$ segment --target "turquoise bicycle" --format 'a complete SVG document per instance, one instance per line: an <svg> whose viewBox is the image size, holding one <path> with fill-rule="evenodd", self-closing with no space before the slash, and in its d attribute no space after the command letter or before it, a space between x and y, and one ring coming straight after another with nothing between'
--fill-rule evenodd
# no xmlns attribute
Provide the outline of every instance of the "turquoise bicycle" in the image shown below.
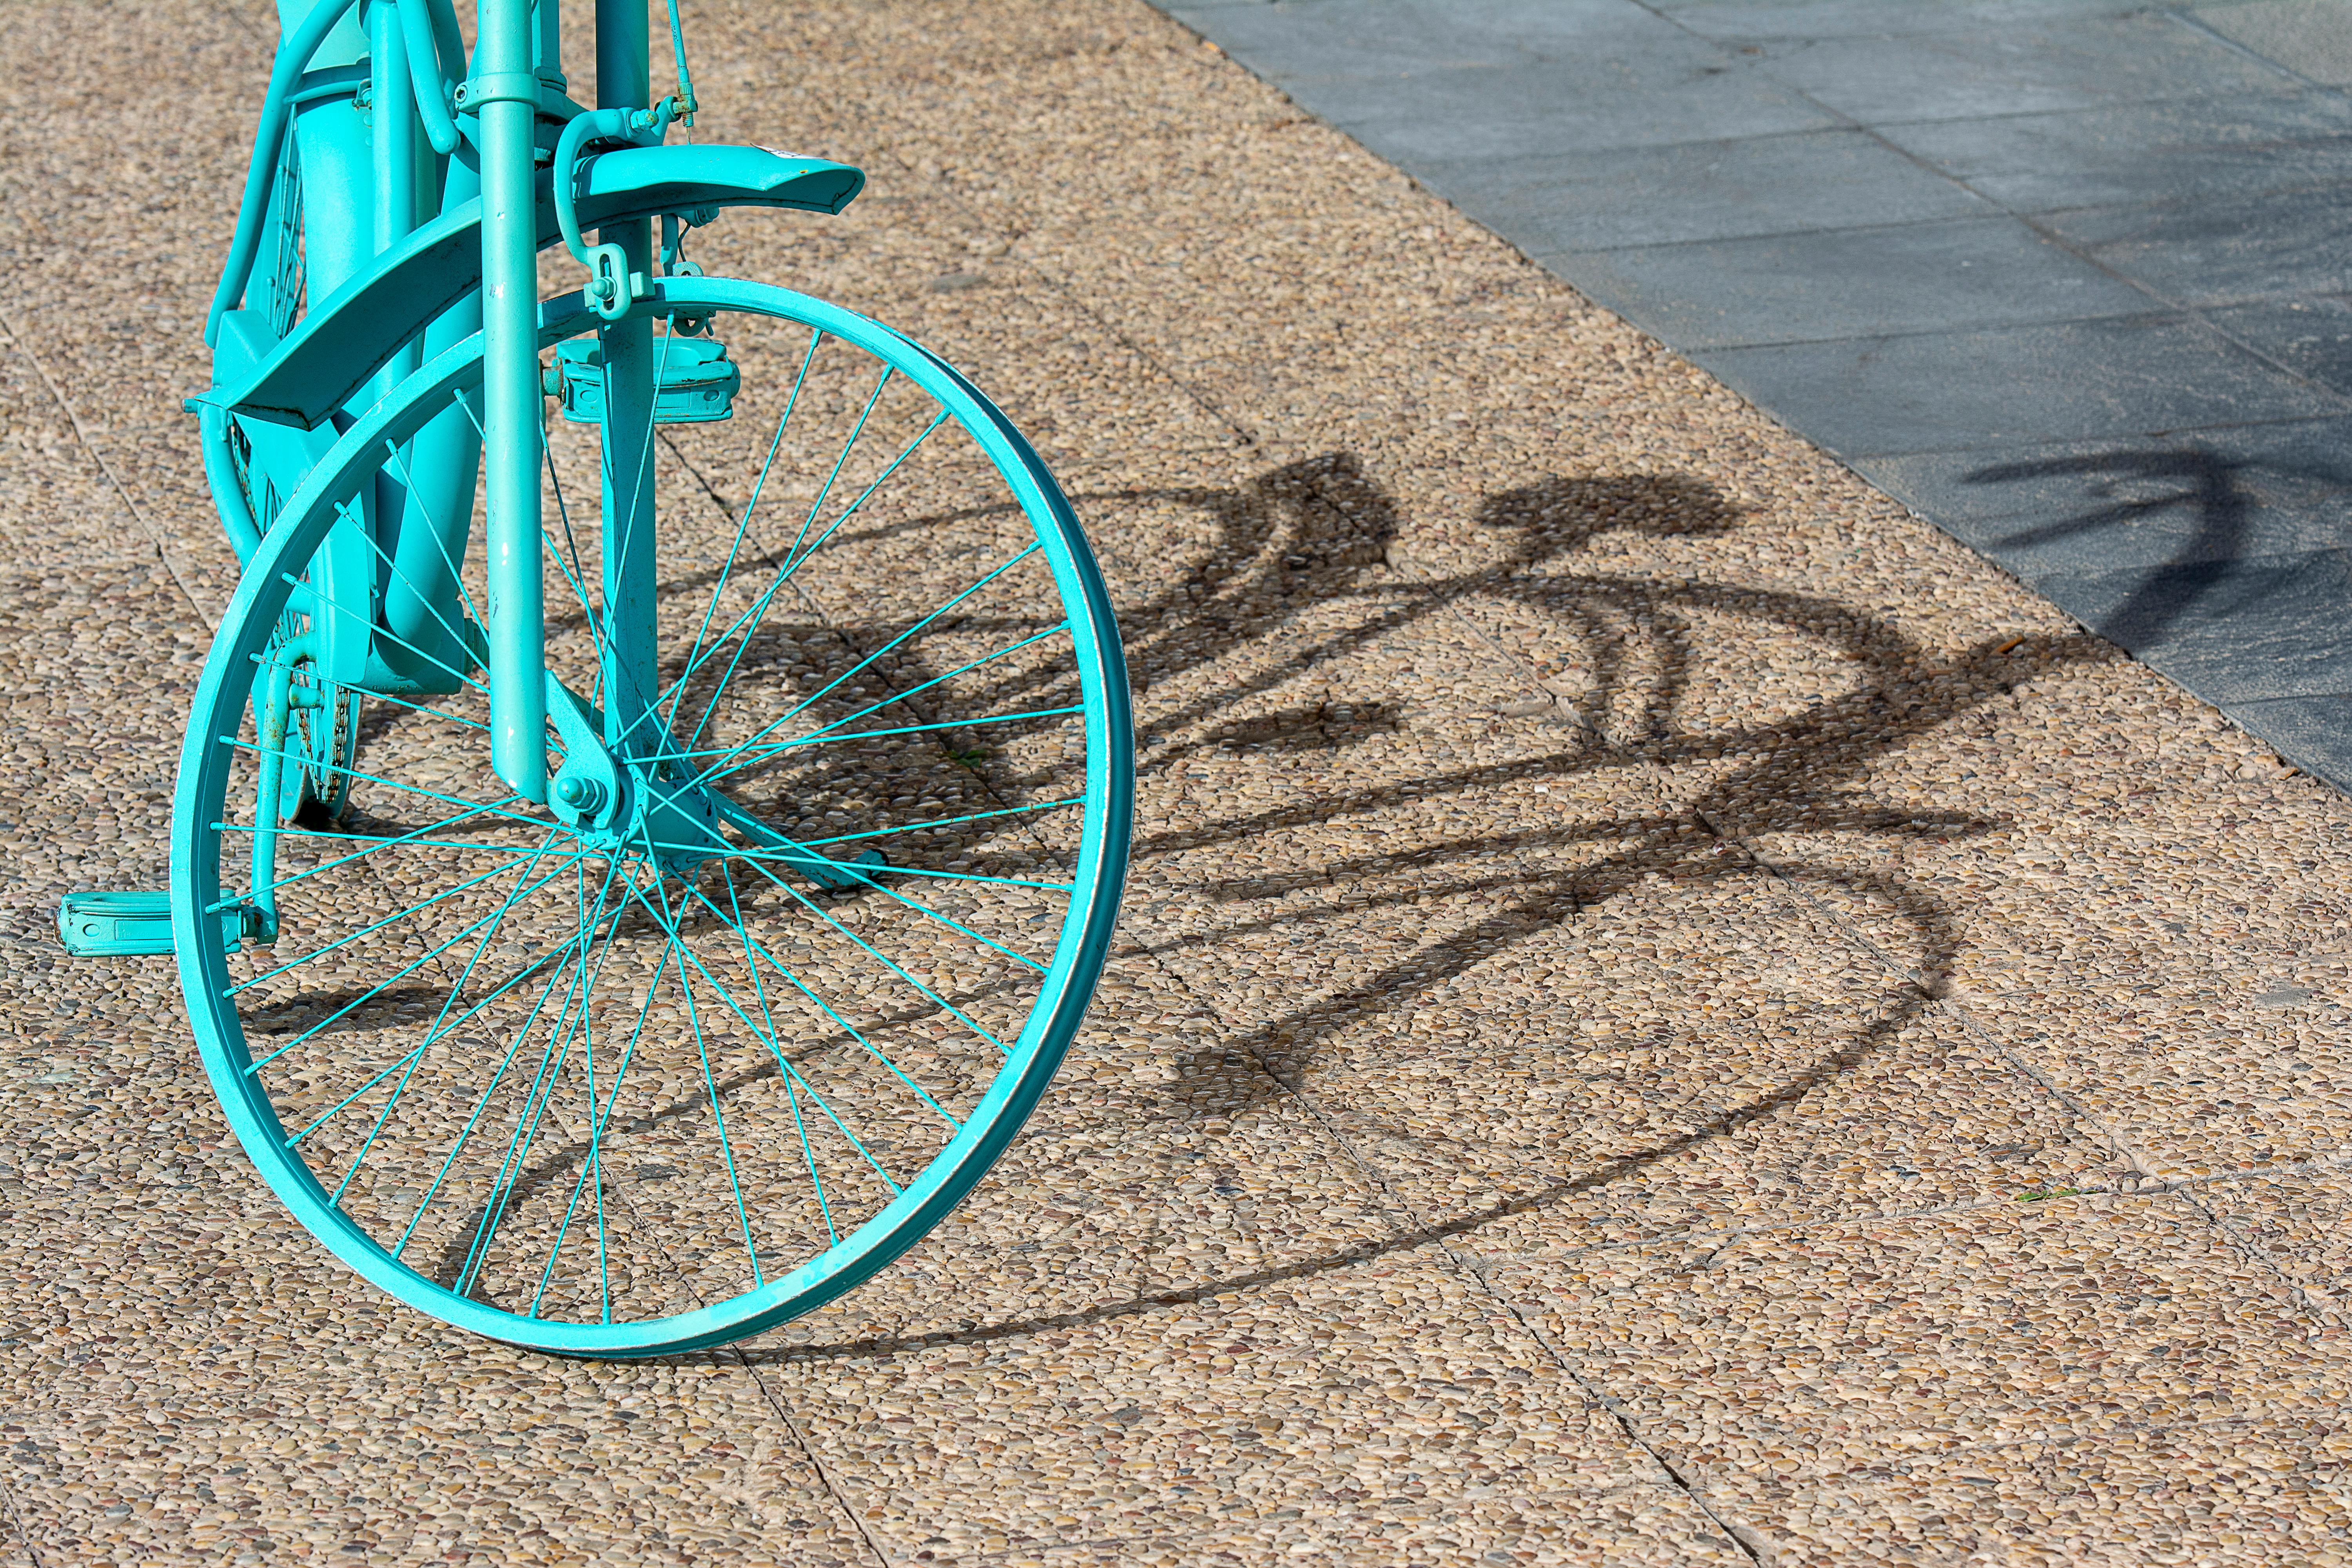
<svg viewBox="0 0 2352 1568"><path fill-rule="evenodd" d="M568 98L556 0L481 0L470 59L448 0L281 0L282 34L233 243L207 326L215 384L194 400L216 510L246 567L194 699L174 802L169 892L75 894L58 918L78 952L175 952L193 1029L221 1107L266 1181L302 1225L361 1275L425 1313L500 1341L581 1356L641 1356L722 1343L775 1325L852 1289L927 1234L1000 1157L1042 1095L1079 1023L1109 947L1128 856L1133 782L1128 685L1109 598L1069 504L1035 452L998 409L940 358L866 317L774 285L705 275L683 256L689 233L740 207L837 214L861 189L857 169L756 147L671 142L697 110L674 0L677 92L652 101L649 18L641 0L596 0L594 109ZM577 291L541 298L540 255L562 246L579 266Z"/></svg>

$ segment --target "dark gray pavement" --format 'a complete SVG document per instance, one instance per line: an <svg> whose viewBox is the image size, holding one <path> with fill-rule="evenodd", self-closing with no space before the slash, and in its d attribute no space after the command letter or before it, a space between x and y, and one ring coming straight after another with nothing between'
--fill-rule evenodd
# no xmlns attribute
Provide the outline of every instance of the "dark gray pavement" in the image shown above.
<svg viewBox="0 0 2352 1568"><path fill-rule="evenodd" d="M2317 775L2352 792L2352 2L2291 0L2178 6L2053 0L1181 0L1164 8L1594 298L1651 331Z"/></svg>

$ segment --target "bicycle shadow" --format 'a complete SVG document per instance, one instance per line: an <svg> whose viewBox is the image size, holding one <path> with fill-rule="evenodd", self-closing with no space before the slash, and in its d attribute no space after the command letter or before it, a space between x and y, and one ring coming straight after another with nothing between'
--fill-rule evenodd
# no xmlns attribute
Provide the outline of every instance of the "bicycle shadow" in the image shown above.
<svg viewBox="0 0 2352 1568"><path fill-rule="evenodd" d="M2123 602L2099 618L2101 632L2133 651L2162 642L2172 628L2215 595L2229 592L2246 543L2252 500L2241 478L2246 464L2196 447L2105 452L1984 467L1961 477L1970 486L2072 478L2092 479L2092 494L2103 502L2062 519L2012 531L1990 542L2008 551L2030 550L2087 537L2105 538L2121 563L2135 553L2117 532L2184 510L2193 518L2189 533L2169 551L2167 562L2147 567L2142 580Z"/></svg>
<svg viewBox="0 0 2352 1568"><path fill-rule="evenodd" d="M1816 595L1725 583L1574 570L1576 554L1611 531L1709 536L1738 527L1738 510L1706 481L1681 476L1553 477L1486 498L1477 521L1505 537L1501 561L1406 580L1381 568L1400 529L1397 508L1345 451L1280 468L1229 490L1129 490L1077 498L1092 512L1110 504L1177 501L1203 508L1213 527L1176 583L1121 608L1130 658L1149 688L1246 658L1311 607L1328 629L1138 721L1146 777L1207 749L1346 752L1397 721L1291 706L1238 723L1222 716L1291 679L1300 666L1360 650L1476 595L1551 615L1591 677L1557 743L1513 759L1216 815L1197 826L1161 827L1138 837L1138 860L1244 843L1276 828L1371 826L1382 812L1454 798L1514 778L1639 763L1675 768L1716 757L1702 786L1634 837L1606 820L1437 838L1220 882L1206 896L1227 907L1265 901L1290 888L1299 869L1368 889L1345 910L1283 908L1201 936L1180 934L1144 943L1150 957L1175 962L1253 933L1346 919L1412 921L1420 900L1476 893L1500 897L1498 907L1331 994L1297 1001L1190 1062L1146 1115L1163 1121L1233 1119L1298 1094L1325 1041L1381 1028L1441 987L1661 877L1688 886L1767 874L1744 846L1757 834L1948 838L1996 829L2000 818L1858 800L1851 792L1885 755L1999 701L2021 676L2014 637L1991 637L1942 657L1882 617ZM1580 1170L1528 1168L1526 1189L1474 1211L1415 1221L1380 1240L1147 1291L1119 1301L1012 1321L745 1352L752 1361L856 1357L1054 1331L1351 1267L1616 1184L1803 1100L1879 1053L1943 992L1960 944L1957 911L1932 889L1889 873L1795 859L1773 863L1769 873L1871 904L1903 923L1913 982L1754 1093L1735 1097L1637 1146L1589 1152ZM1852 672L1844 690L1765 722L1696 730L1683 721L1702 616L1823 639ZM2100 637L2035 637L2032 673L2118 657ZM1538 876L1494 870L1498 857L1603 843L1613 847ZM1356 1131L1414 1140L1426 1131L1356 1118ZM1418 874L1413 887L1376 883L1402 865Z"/></svg>

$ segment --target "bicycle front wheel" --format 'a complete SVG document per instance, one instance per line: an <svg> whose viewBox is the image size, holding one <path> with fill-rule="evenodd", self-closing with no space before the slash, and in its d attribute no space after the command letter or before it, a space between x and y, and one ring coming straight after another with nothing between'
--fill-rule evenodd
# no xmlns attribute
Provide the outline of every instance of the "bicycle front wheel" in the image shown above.
<svg viewBox="0 0 2352 1568"><path fill-rule="evenodd" d="M175 802L173 900L184 990L206 1068L235 1131L287 1208L349 1266L415 1308L490 1338L576 1355L635 1356L722 1343L793 1318L866 1279L934 1226L1003 1152L1039 1099L1076 1029L1108 949L1127 858L1133 777L1126 679L1109 601L1074 514L1039 458L999 411L941 360L867 319L783 289L726 279L662 279L652 309L711 334L656 336L662 424L609 429L588 314L549 306L549 669L578 700L567 721L598 726L613 677L605 553L627 554L593 520L652 490L657 696L629 747L628 807L524 802L490 772L486 690L470 668L451 697L357 689L371 714L347 768L342 817L289 826L253 816L271 679L299 694L305 671L278 669L272 641L339 507L435 414L479 402L479 339L439 355L352 428L285 508L247 574L205 670ZM273 906L274 945L224 952L222 911ZM551 721L550 775L593 748ZM478 561L460 571L465 616L482 602ZM608 454L651 448L639 472L614 474ZM480 646L457 626L444 646Z"/></svg>

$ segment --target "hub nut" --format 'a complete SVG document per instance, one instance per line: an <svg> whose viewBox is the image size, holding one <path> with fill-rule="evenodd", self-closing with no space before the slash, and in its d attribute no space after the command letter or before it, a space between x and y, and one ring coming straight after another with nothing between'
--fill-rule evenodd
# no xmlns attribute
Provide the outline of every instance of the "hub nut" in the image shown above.
<svg viewBox="0 0 2352 1568"><path fill-rule="evenodd" d="M601 806L604 801L604 791L599 782L590 777L576 774L559 779L556 787L556 796L562 805L583 815L592 814Z"/></svg>

